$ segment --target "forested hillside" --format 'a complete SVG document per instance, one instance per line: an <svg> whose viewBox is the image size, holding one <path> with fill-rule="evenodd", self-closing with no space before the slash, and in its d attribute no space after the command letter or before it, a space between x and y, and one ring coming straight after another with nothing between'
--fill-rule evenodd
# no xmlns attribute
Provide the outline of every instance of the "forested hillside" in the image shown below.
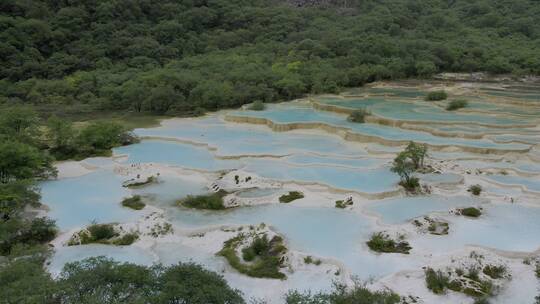
<svg viewBox="0 0 540 304"><path fill-rule="evenodd" d="M486 71L494 73L540 74L540 2L529 0L494 0L490 1L438 0L322 1L336 6L302 5L303 1L229 0L156 1L144 0L75 0L71 1L5 0L0 3L0 104L35 104L38 109L64 114L105 110L114 110L176 114L186 114L225 107L234 107L254 100L271 101L293 98L305 93L336 92L340 87L357 86L373 80L412 77L426 77L441 71Z"/></svg>

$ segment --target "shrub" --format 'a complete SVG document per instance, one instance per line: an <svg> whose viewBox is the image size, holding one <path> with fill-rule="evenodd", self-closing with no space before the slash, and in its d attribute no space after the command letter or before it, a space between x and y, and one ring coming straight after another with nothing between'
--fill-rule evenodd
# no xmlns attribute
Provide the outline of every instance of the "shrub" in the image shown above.
<svg viewBox="0 0 540 304"><path fill-rule="evenodd" d="M224 243L222 250L216 254L226 258L229 264L238 271L251 277L285 279L286 275L279 271L282 263L281 254L286 251L281 237L275 235L269 242L266 236L255 238L250 245L242 250L242 258L247 261L254 261L250 264L242 263L236 252L237 247L239 246L245 237L242 233Z"/></svg>
<svg viewBox="0 0 540 304"><path fill-rule="evenodd" d="M483 269L483 273L494 279L498 279L503 278L506 273L507 270L505 266L503 265L496 266L494 265L486 265Z"/></svg>
<svg viewBox="0 0 540 304"><path fill-rule="evenodd" d="M450 282L449 277L439 270L436 271L431 268L428 268L425 272L425 279L427 288L436 294L443 294L448 287Z"/></svg>
<svg viewBox="0 0 540 304"><path fill-rule="evenodd" d="M405 188L408 192L415 192L420 186L419 179L416 177L409 177L411 178L400 181L399 185L400 185Z"/></svg>
<svg viewBox="0 0 540 304"><path fill-rule="evenodd" d="M256 100L250 105L248 109L251 110L256 111L260 111L265 110L266 107L264 103L260 100Z"/></svg>
<svg viewBox="0 0 540 304"><path fill-rule="evenodd" d="M446 110L451 111L466 107L468 104L469 103L465 100L460 99L458 100L454 100L447 104Z"/></svg>
<svg viewBox="0 0 540 304"><path fill-rule="evenodd" d="M447 99L448 95L447 94L444 90L441 90L437 91L433 91L428 93L425 98L426 101L438 101Z"/></svg>
<svg viewBox="0 0 540 304"><path fill-rule="evenodd" d="M154 183L158 181L157 177L153 176L149 176L146 180L138 182L131 182L124 185L124 187L131 188L135 188L143 186Z"/></svg>
<svg viewBox="0 0 540 304"><path fill-rule="evenodd" d="M347 303L364 304L397 304L401 302L400 296L388 290L376 291L371 291L360 282L355 282L355 285L351 288L339 283L334 283L334 288L329 294L322 293L314 294L307 292L303 294L297 291L289 291L286 296L286 304L343 304Z"/></svg>
<svg viewBox="0 0 540 304"><path fill-rule="evenodd" d="M482 214L480 210L474 207L469 207L460 210L461 215L467 216L470 217L478 217Z"/></svg>
<svg viewBox="0 0 540 304"><path fill-rule="evenodd" d="M298 191L292 191L287 194L285 194L279 197L279 201L282 203L289 203L295 200L299 199L304 198L304 194Z"/></svg>
<svg viewBox="0 0 540 304"><path fill-rule="evenodd" d="M115 245L121 246L125 246L133 244L139 237L139 236L137 233L133 232L125 234L123 236L119 238L114 240L112 243Z"/></svg>
<svg viewBox="0 0 540 304"><path fill-rule="evenodd" d="M205 109L201 107L196 107L198 108L195 108L193 112L193 116L197 117L202 116L206 114L206 109Z"/></svg>
<svg viewBox="0 0 540 304"><path fill-rule="evenodd" d="M93 224L86 228L87 229L90 235L90 240L93 242L99 242L101 241L110 239L116 236L117 236L117 234L112 224Z"/></svg>
<svg viewBox="0 0 540 304"><path fill-rule="evenodd" d="M316 260L311 257L313 256L308 256L304 257L304 263L307 264L313 264L317 266L321 265L322 263L323 262L319 259L316 259Z"/></svg>
<svg viewBox="0 0 540 304"><path fill-rule="evenodd" d="M364 123L365 121L365 117L371 114L367 110L362 108L354 111L349 115L347 119L349 122L360 123Z"/></svg>
<svg viewBox="0 0 540 304"><path fill-rule="evenodd" d="M183 200L179 201L180 204L187 207L198 209L221 210L225 209L223 198L226 194L223 190L215 193L204 195L193 196L189 195Z"/></svg>
<svg viewBox="0 0 540 304"><path fill-rule="evenodd" d="M145 207L145 203L142 202L141 196L137 195L136 195L129 198L125 198L122 202L122 204L125 208L126 207L136 210L140 210L144 208Z"/></svg>
<svg viewBox="0 0 540 304"><path fill-rule="evenodd" d="M338 208L344 209L345 208L348 206L352 206L353 205L353 201L352 198L349 197L348 199L344 200L337 200L335 203L335 207Z"/></svg>
<svg viewBox="0 0 540 304"><path fill-rule="evenodd" d="M468 190L469 193L470 191L473 195L477 196L480 195L481 191L482 191L482 187L480 185L476 184L477 185L471 185Z"/></svg>
<svg viewBox="0 0 540 304"><path fill-rule="evenodd" d="M377 252L388 253L397 253L408 254L411 248L409 243L404 241L396 241L390 238L387 234L380 232L373 234L367 244L370 249Z"/></svg>

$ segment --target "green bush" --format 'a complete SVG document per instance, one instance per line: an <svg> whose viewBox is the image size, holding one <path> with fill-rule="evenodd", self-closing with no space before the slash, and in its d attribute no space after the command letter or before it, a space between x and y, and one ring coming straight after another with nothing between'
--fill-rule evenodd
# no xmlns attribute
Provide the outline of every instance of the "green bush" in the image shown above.
<svg viewBox="0 0 540 304"><path fill-rule="evenodd" d="M135 188L140 187L154 183L155 183L158 181L157 177L153 176L149 176L146 180L139 182L132 182L127 184L126 187L131 188Z"/></svg>
<svg viewBox="0 0 540 304"><path fill-rule="evenodd" d="M295 200L299 199L304 198L304 194L298 191L292 191L287 194L285 194L279 197L279 201L282 203L289 203Z"/></svg>
<svg viewBox="0 0 540 304"><path fill-rule="evenodd" d="M425 279L427 288L436 294L443 294L448 287L450 282L449 276L445 275L444 273L439 270L436 271L431 268L427 268L425 272Z"/></svg>
<svg viewBox="0 0 540 304"><path fill-rule="evenodd" d="M487 275L493 279L498 279L503 278L507 271L507 268L503 265L496 266L494 265L485 265L483 269L483 273Z"/></svg>
<svg viewBox="0 0 540 304"><path fill-rule="evenodd" d="M448 95L447 94L444 90L441 90L437 91L433 91L428 93L425 98L426 101L438 101L447 99Z"/></svg>
<svg viewBox="0 0 540 304"><path fill-rule="evenodd" d="M463 215L469 217L474 217L474 218L478 217L482 214L480 210L474 207L468 207L460 210L461 215Z"/></svg>
<svg viewBox="0 0 540 304"><path fill-rule="evenodd" d="M113 240L112 244L120 246L125 246L133 244L139 237L138 233L132 232L124 234L122 237Z"/></svg>
<svg viewBox="0 0 540 304"><path fill-rule="evenodd" d="M195 108L193 112L193 116L200 117L200 116L204 116L206 113L206 109L205 109L201 107L196 107L198 108Z"/></svg>
<svg viewBox="0 0 540 304"><path fill-rule="evenodd" d="M482 191L482 187L480 185L476 184L477 185L471 185L468 190L470 192L474 195L476 196L480 195Z"/></svg>
<svg viewBox="0 0 540 304"><path fill-rule="evenodd" d="M252 262L248 264L243 263L237 255L236 250L246 236L241 234L225 242L223 248L218 254L226 258L231 267L242 273L252 277L265 278L286 279L285 275L279 271L282 263L281 256L286 249L283 244L281 237L275 236L269 242L266 236L260 237L256 237L248 247L242 250L242 258L246 261Z"/></svg>
<svg viewBox="0 0 540 304"><path fill-rule="evenodd" d="M355 285L351 288L342 284L336 283L334 285L334 289L329 293L320 293L314 294L310 292L302 293L295 291L289 291L286 296L286 303L289 304L397 304L402 302L400 296L388 290L376 291L371 291L360 282L355 282Z"/></svg>
<svg viewBox="0 0 540 304"><path fill-rule="evenodd" d="M362 108L354 111L349 115L347 119L349 122L360 123L364 123L365 121L365 117L371 114L370 113L370 112L365 109Z"/></svg>
<svg viewBox="0 0 540 304"><path fill-rule="evenodd" d="M410 192L414 192L418 190L420 186L420 183L418 178L416 177L409 177L411 178L400 181L399 185L401 185L406 191Z"/></svg>
<svg viewBox="0 0 540 304"><path fill-rule="evenodd" d="M225 209L223 198L226 194L223 190L215 193L205 195L189 196L178 202L182 205L190 208L199 209L217 210L221 210Z"/></svg>
<svg viewBox="0 0 540 304"><path fill-rule="evenodd" d="M386 234L382 232L378 232L373 234L367 244L370 249L377 252L386 253L397 253L408 254L411 248L409 243L404 241L396 241L392 239Z"/></svg>
<svg viewBox="0 0 540 304"><path fill-rule="evenodd" d="M266 107L264 103L260 100L257 100L253 102L248 108L250 110L256 111L260 111L265 110Z"/></svg>
<svg viewBox="0 0 540 304"><path fill-rule="evenodd" d="M86 228L87 229L90 235L90 239L87 239L87 243L98 242L104 241L112 238L117 236L118 235L114 228L114 225L110 224L93 224Z"/></svg>
<svg viewBox="0 0 540 304"><path fill-rule="evenodd" d="M145 207L145 203L142 202L142 199L140 195L135 195L129 198L125 198L122 202L122 206L130 208L136 210L140 210L144 208Z"/></svg>
<svg viewBox="0 0 540 304"><path fill-rule="evenodd" d="M465 100L460 99L458 100L454 100L449 103L446 108L446 110L451 111L466 107L468 104L469 103Z"/></svg>

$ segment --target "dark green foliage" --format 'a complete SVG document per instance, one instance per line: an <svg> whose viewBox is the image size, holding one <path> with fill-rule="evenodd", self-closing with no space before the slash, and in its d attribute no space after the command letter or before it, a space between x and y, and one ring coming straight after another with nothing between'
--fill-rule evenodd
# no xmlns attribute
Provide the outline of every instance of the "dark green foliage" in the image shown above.
<svg viewBox="0 0 540 304"><path fill-rule="evenodd" d="M221 210L225 209L223 198L226 194L225 192L221 191L220 192L204 195L191 196L191 194L184 199L178 202L180 204L187 207L192 208L198 209Z"/></svg>
<svg viewBox="0 0 540 304"><path fill-rule="evenodd" d="M119 238L116 239L112 241L112 244L120 246L125 246L130 245L136 241L139 237L140 236L136 233L132 232L125 234Z"/></svg>
<svg viewBox="0 0 540 304"><path fill-rule="evenodd" d="M0 290L0 298L3 303L39 303L48 304L57 303L53 296L58 287L47 272L43 268L43 259L37 258L24 258L14 260L6 264L0 264L0 283L2 287Z"/></svg>
<svg viewBox="0 0 540 304"><path fill-rule="evenodd" d="M378 232L373 234L367 244L370 249L377 252L386 253L397 253L408 254L412 248L408 242L402 241L396 241L392 239L386 234L382 232Z"/></svg>
<svg viewBox="0 0 540 304"><path fill-rule="evenodd" d="M425 276L426 284L427 288L436 294L443 294L448 287L450 282L450 280L448 276L439 270L436 271L431 268L427 268L425 272Z"/></svg>
<svg viewBox="0 0 540 304"><path fill-rule="evenodd" d="M228 287L222 277L195 264L179 264L168 267L156 266L151 268L127 263L121 264L101 257L99 258L92 258L78 262L66 264L57 285L61 288L58 297L62 303L164 303L244 303L239 292Z"/></svg>
<svg viewBox="0 0 540 304"><path fill-rule="evenodd" d="M140 195L134 195L134 196L127 198L123 199L122 204L125 208L126 207L136 210L140 210L144 208L145 207L145 203L142 202L142 199Z"/></svg>
<svg viewBox="0 0 540 304"><path fill-rule="evenodd" d="M506 267L503 265L495 266L497 265L487 265L482 269L483 273L494 279L499 279L504 277L507 271Z"/></svg>
<svg viewBox="0 0 540 304"><path fill-rule="evenodd" d="M463 215L469 217L475 217L473 218L479 217L482 213L478 208L472 207L468 207L460 210L461 215Z"/></svg>
<svg viewBox="0 0 540 304"><path fill-rule="evenodd" d="M479 185L471 185L468 190L470 192L474 195L478 196L478 194L479 196L482 190L482 187Z"/></svg>
<svg viewBox="0 0 540 304"><path fill-rule="evenodd" d="M145 179L146 180L140 181L130 182L124 185L124 187L132 188L136 188L140 187L154 183L158 182L158 181L157 177L153 176L150 176Z"/></svg>
<svg viewBox="0 0 540 304"><path fill-rule="evenodd" d="M44 111L60 115L97 111L124 110L162 114L195 114L197 108L213 109L243 105L254 100L270 101L292 98L308 93L337 92L341 87L358 86L376 80L409 77L428 77L441 71L460 72L485 71L493 73L538 74L540 70L538 51L540 9L535 1L522 1L517 4L491 2L473 3L462 0L451 5L441 0L422 5L403 0L375 2L365 1L347 1L347 8L296 7L273 1L159 1L150 5L145 1L104 3L61 1L30 1L4 1L1 8L0 49L0 104L32 104Z"/></svg>
<svg viewBox="0 0 540 304"><path fill-rule="evenodd" d="M266 107L264 103L260 100L256 100L250 105L249 110L257 111L261 111L265 109Z"/></svg>
<svg viewBox="0 0 540 304"><path fill-rule="evenodd" d="M21 180L33 178L45 178L56 175L55 169L52 164L52 158L35 147L28 144L17 141L7 140L0 142L0 183L6 183L18 180Z"/></svg>
<svg viewBox="0 0 540 304"><path fill-rule="evenodd" d="M378 291L371 291L363 285L357 282L353 288L348 288L344 285L338 284L336 283L333 290L329 293L320 293L316 294L306 293L301 293L297 291L290 291L286 296L286 304L344 304L348 303L361 304L395 304L400 303L401 298L396 294L388 290Z"/></svg>
<svg viewBox="0 0 540 304"><path fill-rule="evenodd" d="M360 109L354 111L349 115L347 119L349 122L360 123L364 123L365 121L365 117L371 114L365 109Z"/></svg>
<svg viewBox="0 0 540 304"><path fill-rule="evenodd" d="M440 91L433 91L428 93L425 98L426 101L438 101L447 99L448 96L446 92L442 90Z"/></svg>
<svg viewBox="0 0 540 304"><path fill-rule="evenodd" d="M282 263L281 256L286 250L283 244L283 240L279 236L275 236L269 241L266 235L261 236L257 236L253 239L251 244L242 250L242 259L250 264L243 263L236 253L236 249L245 237L244 235L240 235L225 242L222 249L217 255L225 257L230 265L239 272L252 277L265 278L285 279L285 275L279 271Z"/></svg>
<svg viewBox="0 0 540 304"><path fill-rule="evenodd" d="M42 267L42 259L18 259L0 266L0 297L4 303L29 303L52 304L56 303L75 304L116 303L153 303L158 304L185 303L204 304L208 303L225 304L239 304L244 302L239 291L231 289L222 277L195 264L189 263L180 263L169 267L157 266L148 267L127 263L119 263L103 257L97 257L66 264L58 280L54 281Z"/></svg>
<svg viewBox="0 0 540 304"><path fill-rule="evenodd" d="M287 194L281 195L279 198L280 203L289 203L295 200L299 199L304 198L304 194L298 191L292 191Z"/></svg>
<svg viewBox="0 0 540 304"><path fill-rule="evenodd" d="M351 206L353 205L353 201L350 197L345 200L337 200L335 203L335 207L338 208L343 209L349 206Z"/></svg>
<svg viewBox="0 0 540 304"><path fill-rule="evenodd" d="M537 265L536 266L535 271L536 277L540 279L540 262L539 262L535 264Z"/></svg>
<svg viewBox="0 0 540 304"><path fill-rule="evenodd" d="M458 100L454 100L448 103L446 110L451 111L466 107L468 104L469 103L465 100L460 99Z"/></svg>
<svg viewBox="0 0 540 304"><path fill-rule="evenodd" d="M93 224L87 227L89 234L88 238L82 238L80 243L85 244L99 242L103 242L108 240L118 235L114 228L114 225L110 224Z"/></svg>
<svg viewBox="0 0 540 304"><path fill-rule="evenodd" d="M78 157L83 157L98 155L107 155L110 153L110 149L117 146L126 145L136 142L137 140L133 135L126 131L122 125L114 122L95 122L82 129L76 139Z"/></svg>
<svg viewBox="0 0 540 304"><path fill-rule="evenodd" d="M414 172L424 167L424 161L428 154L427 146L420 144L411 141L404 150L397 155L393 162L391 169L391 171L397 173L401 178L400 185L410 192L414 192L418 191L420 184L418 178L411 176Z"/></svg>

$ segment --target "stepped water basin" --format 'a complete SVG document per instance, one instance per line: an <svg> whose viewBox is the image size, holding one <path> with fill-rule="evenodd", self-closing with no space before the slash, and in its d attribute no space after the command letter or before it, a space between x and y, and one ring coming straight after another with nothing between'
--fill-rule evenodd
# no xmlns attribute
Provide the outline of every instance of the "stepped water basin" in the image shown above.
<svg viewBox="0 0 540 304"><path fill-rule="evenodd" d="M506 205L484 205L483 214L478 218L471 218L460 216L453 216L448 218L450 222L450 230L449 235L442 238L434 236L428 236L416 239L413 243L413 246L417 246L430 252L442 252L450 250L455 250L467 245L483 246L500 250L522 252L532 252L540 249L540 220L540 208L507 203Z"/></svg>
<svg viewBox="0 0 540 304"><path fill-rule="evenodd" d="M375 124L367 123L360 124L348 122L345 116L327 112L316 111L308 105L298 104L292 105L289 104L285 105L275 105L264 111L239 111L233 112L229 115L235 117L253 117L266 119L278 124L309 123L323 123L328 125L340 127L348 129L355 133L371 136L379 137L386 140L399 142L408 141L415 141L437 146L448 146L450 145L481 148L516 150L528 149L530 146L523 144L500 144L484 139L478 139L474 140L459 138L438 137L426 132L413 131Z"/></svg>
<svg viewBox="0 0 540 304"><path fill-rule="evenodd" d="M347 143L336 137L291 132L286 134L279 134L265 128L227 123L221 119L219 115L212 115L201 119L175 120L164 121L160 127L145 129L135 129L135 134L148 137L161 137L177 139L198 143L203 143L215 149L218 155L226 156L249 155L285 155L302 152L332 155L358 156L367 154L362 148L355 144Z"/></svg>
<svg viewBox="0 0 540 304"><path fill-rule="evenodd" d="M375 115L386 118L400 121L446 123L467 123L500 126L523 125L528 123L524 119L510 118L469 113L458 113L445 110L428 101L408 102L393 100L388 100L376 98L360 99L346 98L348 99L313 99L316 101L332 105L351 109L366 108Z"/></svg>
<svg viewBox="0 0 540 304"><path fill-rule="evenodd" d="M123 179L115 174L110 170L101 170L81 176L51 181L41 182L41 188L42 202L49 207L48 216L55 220L60 229L63 230L89 225L92 221L101 222L123 222L135 219L138 215L135 211L122 207L120 203L123 197L129 196L129 192L122 186Z"/></svg>

